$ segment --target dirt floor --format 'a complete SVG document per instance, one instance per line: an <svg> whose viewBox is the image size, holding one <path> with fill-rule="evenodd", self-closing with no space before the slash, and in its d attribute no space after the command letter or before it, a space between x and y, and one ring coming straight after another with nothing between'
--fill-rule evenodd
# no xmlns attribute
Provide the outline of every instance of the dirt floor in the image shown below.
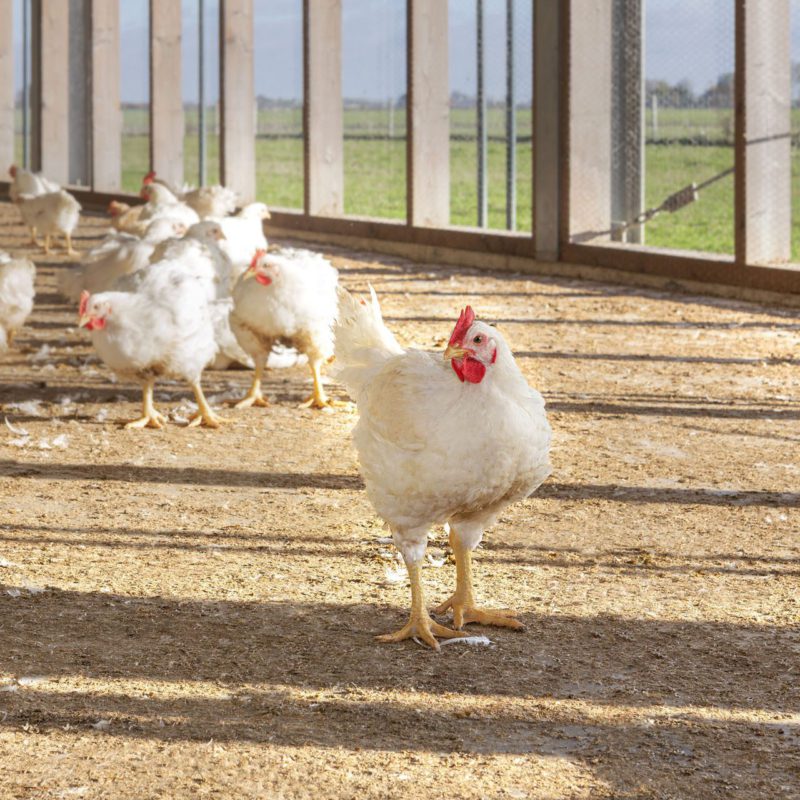
<svg viewBox="0 0 800 800"><path fill-rule="evenodd" d="M465 302L502 328L529 380L545 394L554 431L553 476L530 500L508 510L476 555L477 587L487 604L521 609L525 632L479 629L490 645L449 644L436 653L415 644L381 645L372 638L404 623L409 602L408 585L365 495L349 437L355 413L298 410L311 382L305 367L273 372L265 384L272 408L222 412L232 421L221 431L186 429L177 421L163 431L124 431L118 423L138 415L139 389L115 381L76 326L76 307L63 302L54 288L67 259L40 256L36 312L0 364L1 413L29 436L0 427L0 799L33 798L421 798L799 798L800 780L800 320L795 312L610 285L481 273L330 249L347 287L376 287L389 324L404 343L440 347ZM442 531L436 530L424 579L431 604L449 595L455 579ZM216 405L245 391L248 373L207 372L204 385ZM12 207L1 205L0 248L31 253ZM179 420L187 415L188 388L166 382L157 388L158 405ZM77 246L87 248L103 231L102 219L85 219Z"/></svg>

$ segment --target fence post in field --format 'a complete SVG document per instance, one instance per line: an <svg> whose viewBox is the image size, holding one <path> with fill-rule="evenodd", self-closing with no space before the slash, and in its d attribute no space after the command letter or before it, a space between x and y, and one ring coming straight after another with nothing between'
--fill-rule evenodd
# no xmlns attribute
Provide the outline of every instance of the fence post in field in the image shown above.
<svg viewBox="0 0 800 800"><path fill-rule="evenodd" d="M611 166L612 194L612 226L634 219L644 210L644 49L643 0L614 0L612 28L613 33L612 100L612 162ZM644 227L634 226L626 230L622 237L612 236L631 243L644 243Z"/></svg>
<svg viewBox="0 0 800 800"><path fill-rule="evenodd" d="M791 257L791 84L790 0L772 0L768 3L736 1L736 69L735 180L736 260L741 264L758 264L789 261Z"/></svg>
<svg viewBox="0 0 800 800"><path fill-rule="evenodd" d="M32 0L32 85L33 91L32 110L33 114L32 137L32 165L34 169L43 171L49 178L61 184L67 184L69 179L69 134L65 130L68 117L69 83L69 3L54 0Z"/></svg>
<svg viewBox="0 0 800 800"><path fill-rule="evenodd" d="M516 227L516 104L514 54L514 15L513 10L515 0L507 0L506 7L506 154L506 228L513 231Z"/></svg>
<svg viewBox="0 0 800 800"><path fill-rule="evenodd" d="M156 171L159 177L180 188L184 179L183 159L184 155L184 114L182 100L181 59L182 31L181 0L150 0L150 167Z"/></svg>
<svg viewBox="0 0 800 800"><path fill-rule="evenodd" d="M13 0L0 0L0 170L5 176L5 171L15 160L15 116L13 40Z"/></svg>
<svg viewBox="0 0 800 800"><path fill-rule="evenodd" d="M342 87L342 0L304 0L304 113L305 213L312 215L335 216L344 213L344 169Z"/></svg>
<svg viewBox="0 0 800 800"><path fill-rule="evenodd" d="M613 0L571 0L568 4L567 34L569 45L567 82L569 94L566 121L568 134L566 159L568 172L566 186L568 213L563 224L567 226L567 238L584 243L608 240L611 226L611 188L613 37L612 32Z"/></svg>
<svg viewBox="0 0 800 800"><path fill-rule="evenodd" d="M425 0L407 0L408 21L407 70L408 93L407 98L407 222L412 226L443 227L450 223L450 125L448 47L448 3Z"/></svg>
<svg viewBox="0 0 800 800"><path fill-rule="evenodd" d="M476 102L477 124L477 227L486 227L488 220L488 195L487 156L488 150L486 117L487 113L487 108L485 88L485 50L484 41L485 25L484 4L483 0L476 0L476 40L477 98Z"/></svg>
<svg viewBox="0 0 800 800"><path fill-rule="evenodd" d="M533 73L533 98L532 225L536 258L543 261L557 261L560 254L561 220L562 108L562 67L565 43L562 28L565 12L560 0L535 0L533 19L533 54L531 66Z"/></svg>
<svg viewBox="0 0 800 800"><path fill-rule="evenodd" d="M255 143L256 127L254 74L253 27L253 0L222 0L220 7L220 36L221 170L221 182L236 191L242 204L255 200Z"/></svg>
<svg viewBox="0 0 800 800"><path fill-rule="evenodd" d="M120 105L120 34L119 3L115 0L91 0L90 51L91 89L90 112L91 127L90 148L90 171L92 187L95 191L119 191L121 187L121 157L122 115Z"/></svg>

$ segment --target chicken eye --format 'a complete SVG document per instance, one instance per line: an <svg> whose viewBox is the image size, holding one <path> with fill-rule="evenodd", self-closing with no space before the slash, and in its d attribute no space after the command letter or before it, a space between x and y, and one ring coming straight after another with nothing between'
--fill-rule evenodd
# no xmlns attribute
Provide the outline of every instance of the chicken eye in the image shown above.
<svg viewBox="0 0 800 800"><path fill-rule="evenodd" d="M480 344L482 341L483 340L481 335L474 336L473 343L478 344Z"/></svg>

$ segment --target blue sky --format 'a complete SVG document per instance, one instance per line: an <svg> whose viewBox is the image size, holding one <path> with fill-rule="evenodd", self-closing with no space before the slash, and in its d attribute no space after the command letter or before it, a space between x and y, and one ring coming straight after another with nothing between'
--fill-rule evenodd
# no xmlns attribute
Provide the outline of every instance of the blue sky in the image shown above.
<svg viewBox="0 0 800 800"><path fill-rule="evenodd" d="M733 34L734 0L645 0L645 48L647 77L675 83L686 78L699 93L715 82L718 75L733 70ZM345 97L385 100L405 94L405 0L343 0L343 80ZM255 0L256 92L271 98L300 99L302 93L301 28L302 0ZM121 0L122 99L135 102L146 101L148 92L147 21L148 0ZM450 15L450 80L452 90L472 94L475 90L475 0L448 0ZM505 0L486 0L487 84L489 95L500 98L505 92ZM517 85L519 100L528 102L531 90L531 17L533 0L514 0L517 25L515 35ZM183 93L188 102L197 98L197 0L183 0L184 21ZM216 98L218 0L206 0L206 57L207 90L210 101ZM794 60L800 61L800 0L792 0L792 48ZM18 76L20 72L20 25L15 24ZM18 20L22 0L14 0Z"/></svg>

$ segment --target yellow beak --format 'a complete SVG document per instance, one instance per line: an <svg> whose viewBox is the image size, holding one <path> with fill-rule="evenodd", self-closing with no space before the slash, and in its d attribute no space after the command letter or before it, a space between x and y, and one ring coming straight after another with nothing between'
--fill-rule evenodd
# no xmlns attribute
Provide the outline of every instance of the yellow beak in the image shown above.
<svg viewBox="0 0 800 800"><path fill-rule="evenodd" d="M248 269L244 274L244 279L251 279L255 277L256 273L257 272L253 269L249 268Z"/></svg>
<svg viewBox="0 0 800 800"><path fill-rule="evenodd" d="M87 314L82 314L79 319L79 327L83 327L87 325L91 321L92 317Z"/></svg>
<svg viewBox="0 0 800 800"><path fill-rule="evenodd" d="M468 354L468 352L462 348L454 345L449 345L444 353L444 359L449 360L457 358L461 358Z"/></svg>
<svg viewBox="0 0 800 800"><path fill-rule="evenodd" d="M225 234L222 230L220 230L215 234L215 238L219 241L226 240L227 238Z"/></svg>

